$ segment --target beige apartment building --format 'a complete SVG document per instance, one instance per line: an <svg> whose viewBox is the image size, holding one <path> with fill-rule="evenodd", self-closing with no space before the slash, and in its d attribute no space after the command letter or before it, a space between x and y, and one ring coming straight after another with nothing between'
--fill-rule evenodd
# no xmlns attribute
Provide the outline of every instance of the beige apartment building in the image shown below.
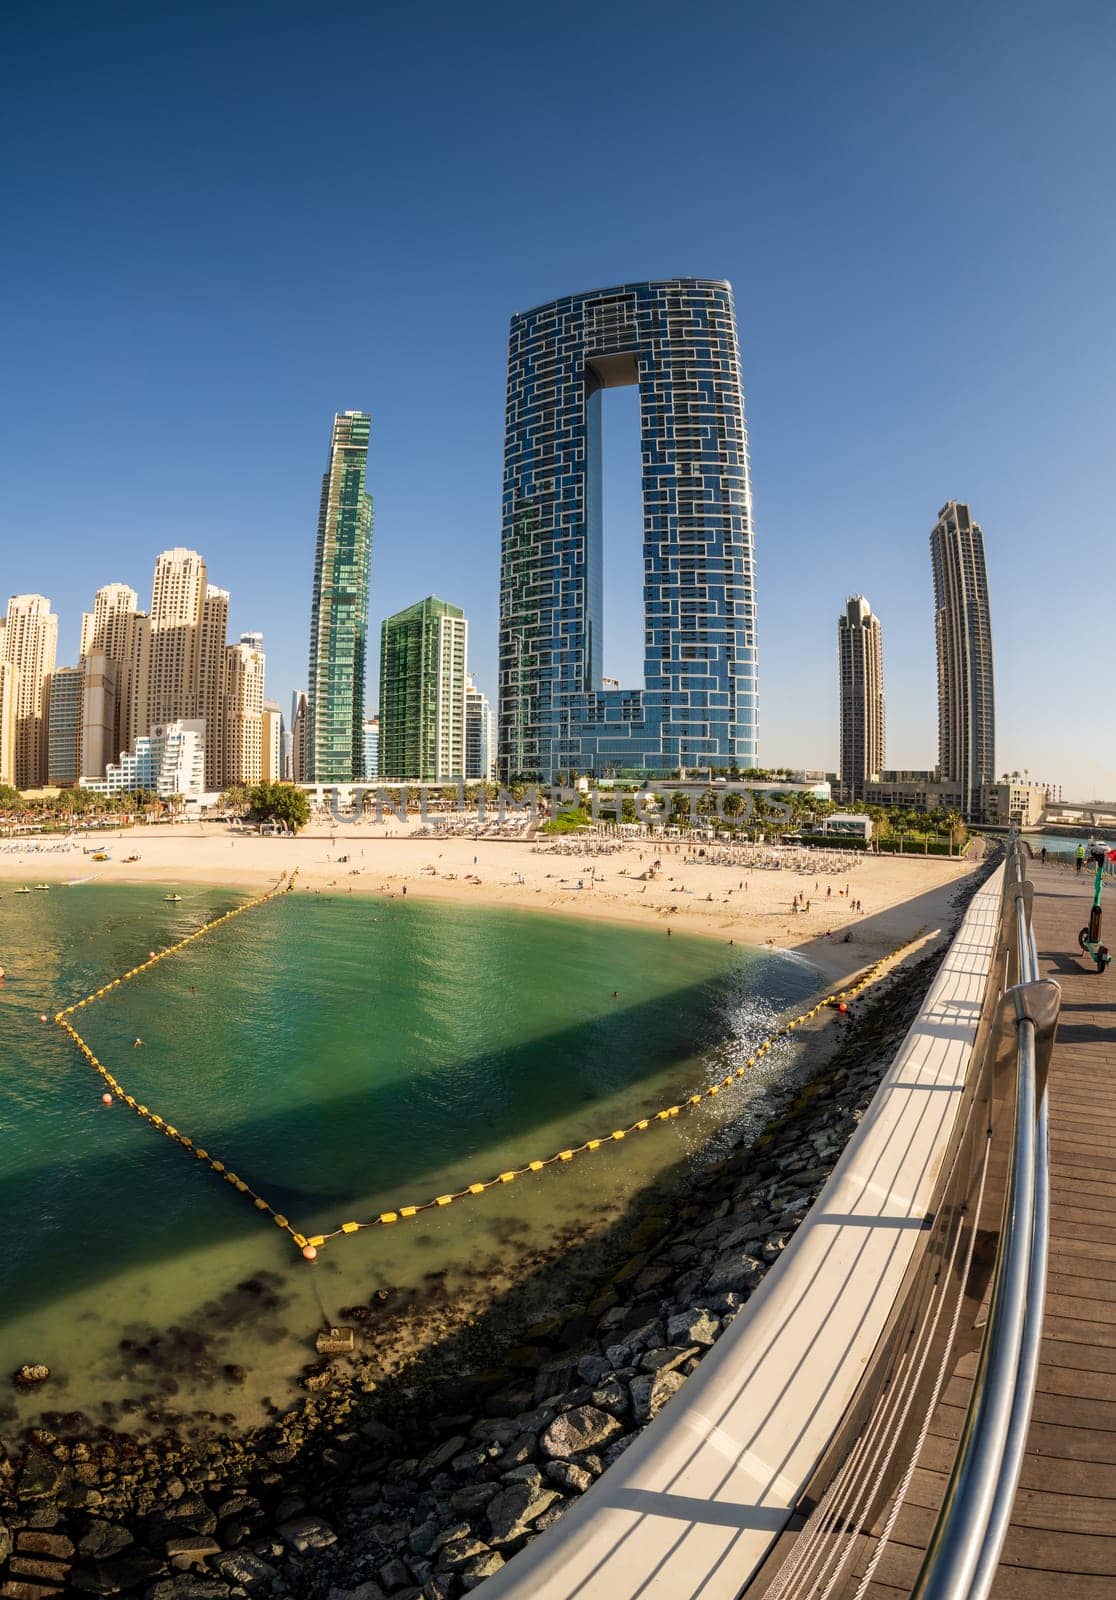
<svg viewBox="0 0 1116 1600"><path fill-rule="evenodd" d="M80 738L79 777L103 778L110 762L119 760L122 752L134 747L134 741L120 735L120 668L104 651L93 651L82 655L82 708Z"/></svg>
<svg viewBox="0 0 1116 1600"><path fill-rule="evenodd" d="M202 631L207 588L206 561L196 552L178 547L161 553L156 561L150 619L151 631L148 719L150 724L166 724L183 719L194 720L200 715L198 704L200 698Z"/></svg>
<svg viewBox="0 0 1116 1600"><path fill-rule="evenodd" d="M226 693L226 655L230 596L228 592L207 584L203 606L200 647L200 674L198 682L197 716L205 721L205 788L211 792L224 786L223 771L226 758L226 740L223 711Z"/></svg>
<svg viewBox="0 0 1116 1600"><path fill-rule="evenodd" d="M848 801L863 801L866 785L878 780L885 761L885 709L883 683L882 628L865 597L859 595L847 598L845 613L838 619L838 647L840 690L840 774L843 793Z"/></svg>
<svg viewBox="0 0 1116 1600"><path fill-rule="evenodd" d="M122 752L134 748L137 739L148 732L151 655L151 622L148 614L139 610L137 592L123 583L113 583L96 591L93 611L82 614L80 656L84 668L81 775L103 777L108 761L118 761Z"/></svg>
<svg viewBox="0 0 1116 1600"><path fill-rule="evenodd" d="M223 704L220 722L223 732L223 750L215 782L211 782L207 770L206 789L229 787L234 784L259 784L263 774L263 740L265 657L261 650L243 642L227 646L224 653Z"/></svg>
<svg viewBox="0 0 1116 1600"><path fill-rule="evenodd" d="M0 657L0 785L15 786L16 716L17 675L15 667Z"/></svg>
<svg viewBox="0 0 1116 1600"><path fill-rule="evenodd" d="M49 600L40 594L11 596L6 617L0 627L0 659L13 668L14 731L13 782L19 789L34 789L46 784L48 767L49 684L56 662L58 618L51 612Z"/></svg>
<svg viewBox="0 0 1116 1600"><path fill-rule="evenodd" d="M264 701L262 711L261 742L261 782L275 783L282 780L282 718L279 706L273 701Z"/></svg>

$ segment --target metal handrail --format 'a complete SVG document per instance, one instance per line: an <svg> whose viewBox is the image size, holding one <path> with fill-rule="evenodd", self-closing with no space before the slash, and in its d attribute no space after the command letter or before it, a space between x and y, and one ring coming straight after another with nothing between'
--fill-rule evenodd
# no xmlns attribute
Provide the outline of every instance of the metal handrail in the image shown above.
<svg viewBox="0 0 1116 1600"><path fill-rule="evenodd" d="M1011 839L1005 876L1005 913L1015 921L1013 964L1017 981L1003 993L1000 1015L1001 1044L1013 1044L1016 1070L1014 1130L1000 1248L978 1367L953 1472L913 1595L914 1600L984 1600L991 1588L1008 1528L1023 1461L1037 1377L1045 1291L1049 1219L1049 1142L1046 1079L1060 996L1058 985L1040 979L1030 911L1031 892L1020 841Z"/></svg>

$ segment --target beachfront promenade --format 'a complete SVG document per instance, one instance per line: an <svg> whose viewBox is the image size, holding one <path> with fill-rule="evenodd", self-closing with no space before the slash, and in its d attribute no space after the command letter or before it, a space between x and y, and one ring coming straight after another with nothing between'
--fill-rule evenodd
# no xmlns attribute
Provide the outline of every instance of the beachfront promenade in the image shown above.
<svg viewBox="0 0 1116 1600"><path fill-rule="evenodd" d="M740 1594L770 1600L899 1600L900 1595L969 1596L970 1587L921 1589L920 1574L950 1479L973 1390L1009 1164L1010 1139L986 1134L990 1119L1003 1127L1004 1068L972 1072L990 1032L987 998L1017 979L996 968L1002 868L975 899L927 1000L861 1127L781 1262L684 1390L565 1518L485 1586L495 1600L736 1600ZM1036 977L1061 986L1060 1021L1050 1060L1050 1245L1038 1375L1019 1486L991 1591L1000 1600L1106 1600L1116 1592L1116 985L1075 953L1091 896L1091 876L1033 862Z"/></svg>
<svg viewBox="0 0 1116 1600"><path fill-rule="evenodd" d="M1092 875L1034 861L1029 869L1035 886L1034 924L1041 977L1055 980L1062 989L1060 1020L1050 1064L1050 1251L1040 1367L1020 1484L992 1595L998 1600L1110 1600L1116 1592L1116 975L1101 976L1074 952L1091 901ZM911 1592L957 1443L974 1358L968 1356L943 1392L909 1491L864 1600L893 1600ZM1116 939L1116 898L1106 912L1107 937Z"/></svg>

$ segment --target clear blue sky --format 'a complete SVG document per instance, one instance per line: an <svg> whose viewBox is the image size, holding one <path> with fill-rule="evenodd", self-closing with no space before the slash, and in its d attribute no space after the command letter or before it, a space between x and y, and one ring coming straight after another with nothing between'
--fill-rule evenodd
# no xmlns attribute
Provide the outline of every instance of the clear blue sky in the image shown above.
<svg viewBox="0 0 1116 1600"><path fill-rule="evenodd" d="M884 623L889 765L932 766L937 751L928 533L946 498L969 499L988 540L998 683L998 765L1115 795L1113 465L1116 404L1115 10L1109 0L821 3L443 4L319 8L304 4L45 4L8 9L0 81L3 178L0 592L45 591L62 617L60 660L75 659L80 612L101 582L128 580L147 603L156 551L181 542L203 551L214 582L231 590L233 629L263 628L274 697L303 684L319 484L334 410L363 407L374 415L369 479L376 503L370 637L384 615L432 591L466 608L478 680L494 693L505 352L509 314L569 291L674 274L727 277L735 286L752 444L761 654L761 760L833 766L836 753L835 623L847 592L865 591ZM610 397L608 670L631 682L641 670L631 396Z"/></svg>

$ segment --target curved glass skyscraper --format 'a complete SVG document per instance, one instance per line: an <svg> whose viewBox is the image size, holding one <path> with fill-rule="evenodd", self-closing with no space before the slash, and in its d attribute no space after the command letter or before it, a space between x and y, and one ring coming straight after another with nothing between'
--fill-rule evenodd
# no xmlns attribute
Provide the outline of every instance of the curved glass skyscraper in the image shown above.
<svg viewBox="0 0 1116 1600"><path fill-rule="evenodd" d="M939 739L939 777L960 786L962 814L969 820L982 816L982 786L995 780L995 717L994 670L988 582L983 531L972 518L968 504L951 500L942 509L931 535L938 676Z"/></svg>
<svg viewBox="0 0 1116 1600"><path fill-rule="evenodd" d="M323 477L316 548L311 621L306 758L301 780L322 783L347 783L364 778L363 734L369 573L373 519L372 501L365 489L371 418L365 412L349 411L334 417L328 468Z"/></svg>
<svg viewBox="0 0 1116 1600"><path fill-rule="evenodd" d="M733 300L728 282L674 278L570 296L513 317L510 329L501 571L499 775L551 781L560 770L603 775L665 776L680 766L752 766L756 762L757 702L753 545L747 440ZM601 391L621 384L639 386L644 536L644 687L604 688L602 677Z"/></svg>

